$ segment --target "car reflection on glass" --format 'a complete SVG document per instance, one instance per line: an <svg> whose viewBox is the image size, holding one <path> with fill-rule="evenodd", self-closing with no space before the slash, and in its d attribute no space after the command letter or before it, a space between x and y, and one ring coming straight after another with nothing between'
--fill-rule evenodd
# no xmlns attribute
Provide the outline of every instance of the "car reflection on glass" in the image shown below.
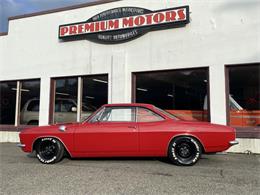
<svg viewBox="0 0 260 195"><path fill-rule="evenodd" d="M75 122L77 118L77 104L76 100L68 98L57 98L55 101L54 123L71 122ZM39 100L38 98L34 98L27 101L21 111L21 119L20 123L22 124L33 125L38 125L39 117ZM81 121L85 120L85 119L93 113L96 109L93 105L88 105L84 102L82 102L82 106Z"/></svg>

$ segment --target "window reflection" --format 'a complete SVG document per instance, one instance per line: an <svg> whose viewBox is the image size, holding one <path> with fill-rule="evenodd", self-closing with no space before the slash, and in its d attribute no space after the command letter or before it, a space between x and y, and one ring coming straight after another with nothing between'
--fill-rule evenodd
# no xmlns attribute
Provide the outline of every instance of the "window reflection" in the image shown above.
<svg viewBox="0 0 260 195"><path fill-rule="evenodd" d="M108 76L100 75L96 75L94 76L88 76L80 77L80 79L82 82L82 87L80 91L80 95L82 100L80 106L81 104L81 109L78 110L78 88L79 82L78 84L79 77L68 78L55 79L56 83L55 94L54 117L54 123L73 122L77 122L77 114L81 115L80 121L84 120L100 107L102 105L107 103L108 95Z"/></svg>
<svg viewBox="0 0 260 195"><path fill-rule="evenodd" d="M93 76L83 77L83 85L82 104L82 117L81 121L85 119L100 107L104 104L107 104L108 98L108 76L104 75L98 76L100 75L97 75Z"/></svg>
<svg viewBox="0 0 260 195"><path fill-rule="evenodd" d="M7 82L0 82L0 120L0 124L4 124L13 125L15 124L15 114L16 100L17 82L15 81L9 81Z"/></svg>
<svg viewBox="0 0 260 195"><path fill-rule="evenodd" d="M242 66L228 66L229 82L229 100L228 98L229 103L230 125L237 127L251 127L260 125L260 89L260 65L246 65Z"/></svg>
<svg viewBox="0 0 260 195"><path fill-rule="evenodd" d="M29 81L21 81L20 84L20 92L21 96L20 101L20 124L29 125L38 125L39 117L39 108L40 88L40 80L31 80Z"/></svg>
<svg viewBox="0 0 260 195"><path fill-rule="evenodd" d="M150 103L171 113L179 118L186 120L203 121L208 121L208 107L207 103L208 91L208 69L207 68L199 69L188 69L184 70L164 71L153 72L139 73L136 74L136 103Z"/></svg>
<svg viewBox="0 0 260 195"><path fill-rule="evenodd" d="M76 122L77 118L77 96L78 82L78 78L66 78L62 79L56 79L55 101L55 102L54 123L71 122Z"/></svg>

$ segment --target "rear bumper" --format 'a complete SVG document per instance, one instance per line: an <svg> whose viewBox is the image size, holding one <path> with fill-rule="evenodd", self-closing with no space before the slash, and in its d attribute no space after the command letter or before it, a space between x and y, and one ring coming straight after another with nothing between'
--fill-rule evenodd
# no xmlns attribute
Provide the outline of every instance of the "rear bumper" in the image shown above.
<svg viewBox="0 0 260 195"><path fill-rule="evenodd" d="M238 144L240 143L236 140L231 141L229 142L230 146L233 146Z"/></svg>
<svg viewBox="0 0 260 195"><path fill-rule="evenodd" d="M17 147L23 148L27 145L23 144L19 143L18 142Z"/></svg>

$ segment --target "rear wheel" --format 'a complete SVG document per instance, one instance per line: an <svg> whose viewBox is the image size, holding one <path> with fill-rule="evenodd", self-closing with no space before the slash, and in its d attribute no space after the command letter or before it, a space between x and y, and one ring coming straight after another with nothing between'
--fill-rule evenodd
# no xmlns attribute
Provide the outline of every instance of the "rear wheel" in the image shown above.
<svg viewBox="0 0 260 195"><path fill-rule="evenodd" d="M186 136L182 137L178 137L172 140L169 146L168 151L168 156L169 158L174 164L188 166L193 165L199 160L202 151L200 143L195 139L191 137L187 137Z"/></svg>
<svg viewBox="0 0 260 195"><path fill-rule="evenodd" d="M64 155L64 147L62 143L58 140L54 138L50 138L49 137L45 138L41 138L36 146L36 155L38 159L41 163L47 164L51 164L56 163L60 161Z"/></svg>

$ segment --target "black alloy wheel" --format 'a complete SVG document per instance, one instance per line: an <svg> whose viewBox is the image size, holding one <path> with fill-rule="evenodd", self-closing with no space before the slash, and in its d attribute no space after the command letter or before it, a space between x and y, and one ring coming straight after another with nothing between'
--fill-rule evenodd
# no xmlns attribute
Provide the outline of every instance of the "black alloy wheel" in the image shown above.
<svg viewBox="0 0 260 195"><path fill-rule="evenodd" d="M62 143L58 140L54 138L50 138L49 137L45 138L41 138L37 145L36 146L36 155L38 159L41 163L48 164L52 164L60 161L64 155L64 147Z"/></svg>
<svg viewBox="0 0 260 195"><path fill-rule="evenodd" d="M174 164L187 166L194 165L200 158L202 151L200 143L195 139L191 137L188 137L184 136L186 137L178 137L174 139L171 142L168 149L168 156L169 158Z"/></svg>

